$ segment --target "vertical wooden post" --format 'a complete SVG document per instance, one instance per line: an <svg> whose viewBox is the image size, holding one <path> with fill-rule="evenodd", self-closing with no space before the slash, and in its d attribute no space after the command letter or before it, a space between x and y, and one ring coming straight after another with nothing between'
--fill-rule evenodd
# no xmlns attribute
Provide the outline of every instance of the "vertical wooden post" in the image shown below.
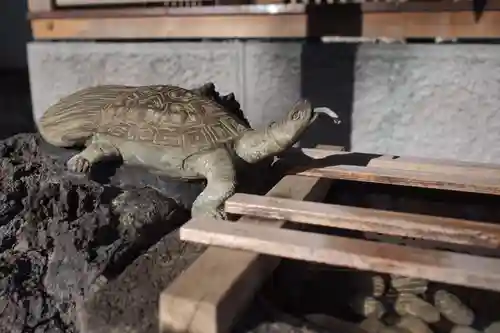
<svg viewBox="0 0 500 333"><path fill-rule="evenodd" d="M174 280L170 286L161 293L159 303L159 324L161 333L172 332L197 333L224 333L228 332L241 313L252 299L262 284L279 263L280 258L265 256L256 253L217 247L209 247L190 267ZM303 200L314 200L321 201L326 195L331 183L329 180L310 177L286 176L272 189L268 192L267 196ZM286 221L270 220L267 224L280 228ZM251 222L252 218L242 217L240 223Z"/></svg>

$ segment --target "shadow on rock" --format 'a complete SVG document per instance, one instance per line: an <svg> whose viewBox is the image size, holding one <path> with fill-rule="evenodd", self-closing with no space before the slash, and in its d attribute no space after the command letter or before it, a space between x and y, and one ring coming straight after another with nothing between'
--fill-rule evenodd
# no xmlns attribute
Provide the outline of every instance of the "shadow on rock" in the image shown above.
<svg viewBox="0 0 500 333"><path fill-rule="evenodd" d="M107 328L113 330L126 322L145 333L156 326L157 297L163 288L203 251L204 247L179 241L178 232L172 232L188 219L190 207L203 188L203 182L183 182L157 176L142 169L116 165L106 165L89 176L68 172L64 163L77 151L49 146L35 134L19 134L0 142L0 332L38 333L49 332L97 332ZM269 161L248 168L244 166L237 172L241 183L237 190L253 193L265 193L279 176L269 170ZM134 316L129 313L143 313L148 311L148 316ZM90 322L107 323L97 327ZM115 304L109 304L110 299L116 299Z"/></svg>
<svg viewBox="0 0 500 333"><path fill-rule="evenodd" d="M124 190L112 184L101 184L85 177L67 172L64 165L67 156L44 152L40 147L40 140L37 135L21 134L0 142L0 332L76 332L74 325L77 312L87 298L105 283L119 274L128 265L165 235L187 220L189 213L172 199L149 188L140 188Z"/></svg>

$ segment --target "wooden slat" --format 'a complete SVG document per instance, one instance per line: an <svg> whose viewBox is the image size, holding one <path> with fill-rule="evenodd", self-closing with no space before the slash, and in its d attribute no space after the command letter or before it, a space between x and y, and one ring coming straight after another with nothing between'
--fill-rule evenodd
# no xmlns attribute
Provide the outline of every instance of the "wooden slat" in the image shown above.
<svg viewBox="0 0 500 333"><path fill-rule="evenodd" d="M136 18L176 16L192 16L215 15L268 15L291 14L306 14L306 6L298 4L276 4L274 5L227 5L205 6L181 7L158 6L158 7L145 6L131 8L131 7L112 8L72 9L56 10L49 12L29 13L29 19L82 19L125 18Z"/></svg>
<svg viewBox="0 0 500 333"><path fill-rule="evenodd" d="M162 4L166 2L165 0L55 0L56 5L60 7L83 6L109 5L140 4L150 4L155 3Z"/></svg>
<svg viewBox="0 0 500 333"><path fill-rule="evenodd" d="M329 145L321 144L319 144L314 148L318 149L330 151L345 151L345 147L341 146Z"/></svg>
<svg viewBox="0 0 500 333"><path fill-rule="evenodd" d="M52 0L28 0L28 8L29 12L48 12L52 10L53 8L53 4Z"/></svg>
<svg viewBox="0 0 500 333"><path fill-rule="evenodd" d="M237 193L226 201L225 206L226 211L230 213L272 219L278 219L308 224L386 234L391 235L416 238L496 249L500 249L500 224L487 223L476 221L388 211L321 203L308 202L279 198Z"/></svg>
<svg viewBox="0 0 500 333"><path fill-rule="evenodd" d="M186 16L135 18L72 19L43 19L33 20L31 24L34 39L113 39L130 38L134 39L147 38L208 38L212 37L227 38L245 38L288 37L305 36L307 32L306 15L238 15Z"/></svg>
<svg viewBox="0 0 500 333"><path fill-rule="evenodd" d="M446 174L463 175L467 176L490 178L496 178L500 179L500 165L487 163L477 163L448 160L431 159L416 157L408 157L404 156L400 157L392 156L385 156L382 158L376 158L371 160L368 165L369 166L380 168L388 168L412 171L417 171L432 172Z"/></svg>
<svg viewBox="0 0 500 333"><path fill-rule="evenodd" d="M282 154L283 158L287 158L288 157L292 158L296 153L301 153L313 159L322 159L330 156L341 155L348 155L353 153L353 152L337 149L332 149L323 146L319 146L315 148L302 148L298 150L291 149L286 151ZM361 152L356 154L362 154Z"/></svg>
<svg viewBox="0 0 500 333"><path fill-rule="evenodd" d="M246 14L201 16L133 17L58 19L34 19L31 22L34 39L114 39L129 38L134 39L149 38L272 38L292 38L329 36L329 31L336 31L335 36L350 36L398 38L418 37L467 38L491 38L500 37L500 11L485 12L479 22L475 23L473 12L465 12L385 13L369 12L362 15L359 33L340 23L336 24L337 20L332 20L322 29L308 30L308 14L291 14L269 15Z"/></svg>
<svg viewBox="0 0 500 333"><path fill-rule="evenodd" d="M160 327L162 331L175 332L204 333L222 333L227 332L237 317L253 297L262 283L272 272L279 262L279 258L262 256L254 253L214 247L210 247L160 295L159 313ZM268 196L290 198L300 200L323 200L330 186L330 181L298 176L286 176L267 194ZM279 228L283 225L284 221L271 220L267 222L275 228ZM255 221L246 217L239 220L241 222Z"/></svg>
<svg viewBox="0 0 500 333"><path fill-rule="evenodd" d="M128 3L133 4L146 3L138 0L59 0L56 10L49 13L36 13L30 18L70 18L85 17L90 18L160 16L177 13L180 8L171 8L163 6L127 6L110 8L105 6L119 2L123 4ZM195 15L202 12L206 15L256 13L256 12L269 14L284 13L306 13L306 5L302 3L286 3L282 1L268 0L260 0L251 4L244 0L219 0L215 2L222 5L182 8L184 15ZM360 12L364 13L411 12L423 13L432 12L472 11L473 7L471 0L453 1L430 1L382 2L365 2L360 4L355 0L355 4L349 4L349 6L359 6ZM484 11L500 10L500 0L490 0L485 4ZM321 7L322 11L329 10L333 13L340 9L345 8L345 4L337 4ZM67 6L91 6L87 8L71 8ZM166 1L154 1L147 2L162 4ZM34 0L33 3L44 2L49 0ZM183 0L170 0L174 2ZM96 5L107 5L100 7Z"/></svg>
<svg viewBox="0 0 500 333"><path fill-rule="evenodd" d="M378 2L370 1L366 1L361 4L361 10L364 12L434 12L471 11L474 7L473 0L447 0L427 1L423 0L417 1L412 0L408 1L392 1L382 1ZM483 9L484 11L495 10L500 10L500 0L490 0L485 5Z"/></svg>
<svg viewBox="0 0 500 333"><path fill-rule="evenodd" d="M484 178L491 178L500 179L500 164L471 162L448 159L440 159L405 156L383 155L383 156L372 158L366 166L379 168L429 172L450 175L460 175ZM359 152L348 152L341 150L333 149L329 149L320 145L315 148L302 148L300 151L305 155L314 159L321 159L332 156L355 154L364 154ZM290 151L289 155L291 159L298 152ZM285 152L284 158L288 157Z"/></svg>
<svg viewBox="0 0 500 333"><path fill-rule="evenodd" d="M253 1L257 4L279 4L283 2L284 1L278 0L255 0Z"/></svg>
<svg viewBox="0 0 500 333"><path fill-rule="evenodd" d="M425 169L431 171L440 169L440 167L453 169L460 173L481 170L481 172L490 172L493 174L500 173L500 164L496 163L472 162L450 159L443 159L409 156L382 155L379 157L375 158L370 162L370 166L412 170L423 170ZM337 146L318 145L314 148L301 148L300 150L306 155L316 159L321 159L333 155L357 154L376 155L355 151L353 152L343 150L341 146L336 149ZM411 167L409 164L415 165Z"/></svg>
<svg viewBox="0 0 500 333"><path fill-rule="evenodd" d="M69 7L76 7L74 6L83 7L87 6L89 7L98 6L121 5L142 5L149 4L147 5L156 4L161 6L166 3L177 2L206 2L208 1L188 0L54 0L57 6L65 9ZM237 3L241 3L241 1L235 0L231 0L228 2L233 4ZM220 0L216 3L225 3L229 1L224 0Z"/></svg>
<svg viewBox="0 0 500 333"><path fill-rule="evenodd" d="M484 12L480 21L476 23L472 11L467 12L418 13L382 13L384 14L372 13L363 15L363 23L362 36L369 37L408 38L408 37L419 38L432 38L436 37L449 38L496 38L500 36L500 12L493 11L489 12Z"/></svg>
<svg viewBox="0 0 500 333"><path fill-rule="evenodd" d="M313 168L296 172L300 175L333 179L340 179L385 184L411 186L415 187L441 189L446 190L500 195L500 179L495 179L480 177L473 177L458 175L450 175L438 174L430 172L389 169L370 167L364 167L348 165L339 165L320 168Z"/></svg>
<svg viewBox="0 0 500 333"><path fill-rule="evenodd" d="M347 267L356 269L395 274L470 287L500 291L500 260L450 252L422 249L383 243L360 240L292 230L274 228L263 225L254 225L247 223L234 223L209 219L192 219L181 228L180 234L182 240L255 252L287 258Z"/></svg>

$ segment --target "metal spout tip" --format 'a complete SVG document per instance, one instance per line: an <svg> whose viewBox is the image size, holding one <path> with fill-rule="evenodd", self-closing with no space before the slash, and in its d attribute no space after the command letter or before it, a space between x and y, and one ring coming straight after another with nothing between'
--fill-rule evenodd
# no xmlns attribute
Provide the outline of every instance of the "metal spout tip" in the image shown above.
<svg viewBox="0 0 500 333"><path fill-rule="evenodd" d="M327 115L334 120L334 124L340 124L341 122L341 121L338 115L332 110L326 107L319 107L314 109L314 112L316 115L320 113Z"/></svg>

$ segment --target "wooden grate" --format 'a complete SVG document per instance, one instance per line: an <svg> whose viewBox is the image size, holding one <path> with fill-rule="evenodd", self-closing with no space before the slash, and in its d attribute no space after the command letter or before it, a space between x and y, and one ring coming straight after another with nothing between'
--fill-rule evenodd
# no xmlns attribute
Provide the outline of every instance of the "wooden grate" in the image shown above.
<svg viewBox="0 0 500 333"><path fill-rule="evenodd" d="M295 229L282 229L285 221L297 225L311 225L403 237L490 250L497 253L500 247L500 224L416 214L330 204L322 202L332 181L339 179L395 185L496 195L500 194L500 165L409 157L383 156L371 158L365 166L342 164L353 152L317 148L301 150L303 154L314 160L309 168L295 168L295 174L286 176L265 196L237 193L226 201L226 212L243 216L236 223L209 219L192 219L181 228L181 240L213 245L160 296L160 327L195 332L226 332L261 284L270 274L282 257L346 267L361 270L395 274L482 289L500 291L500 258L445 250L440 250L332 235ZM340 163L318 166L317 160L332 158ZM311 188L321 183L323 189L310 197ZM207 277L197 281L199 276Z"/></svg>

